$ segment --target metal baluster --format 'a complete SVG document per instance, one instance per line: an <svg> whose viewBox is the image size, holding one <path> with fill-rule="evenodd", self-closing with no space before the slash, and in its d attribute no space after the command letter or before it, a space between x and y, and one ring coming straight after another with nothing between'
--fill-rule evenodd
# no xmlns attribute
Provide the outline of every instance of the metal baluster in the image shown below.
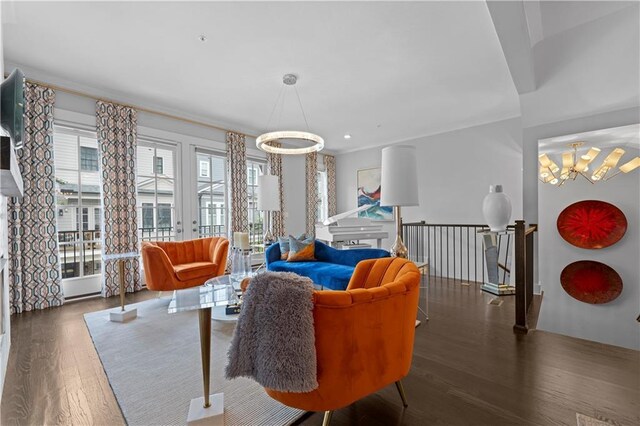
<svg viewBox="0 0 640 426"><path fill-rule="evenodd" d="M460 227L459 232L459 251L460 267L459 271L460 275L460 281L464 280L463 279L463 227Z"/></svg>
<svg viewBox="0 0 640 426"><path fill-rule="evenodd" d="M474 226L474 275L474 281L477 282L478 273L477 272L477 227Z"/></svg>
<svg viewBox="0 0 640 426"><path fill-rule="evenodd" d="M421 250L418 255L420 257L420 261L423 262L424 262L424 242L425 244L424 235L424 228L422 225L419 230L419 239L421 243Z"/></svg>
<svg viewBox="0 0 640 426"><path fill-rule="evenodd" d="M447 267L447 279L448 281L450 277L449 268L449 226L447 226L446 231L446 248L447 254L446 252L447 259L446 263Z"/></svg>
<svg viewBox="0 0 640 426"><path fill-rule="evenodd" d="M430 236L431 232L431 226L427 226L427 258L429 263L428 274L431 275L431 271L432 269L430 266L432 262L431 255L431 240Z"/></svg>
<svg viewBox="0 0 640 426"><path fill-rule="evenodd" d="M470 266L470 260L469 256L470 256L469 237L469 228L468 226L466 231L467 237L467 282L470 282L470 270L469 272Z"/></svg>
<svg viewBox="0 0 640 426"><path fill-rule="evenodd" d="M439 252L440 262L440 279L442 282L443 275L443 271L442 254L442 250L443 246L442 241L442 226L439 226L440 232L440 248Z"/></svg>
<svg viewBox="0 0 640 426"><path fill-rule="evenodd" d="M456 240L455 242L456 234L456 227L453 227L453 241L452 239L453 247L453 277L455 280L456 276Z"/></svg>

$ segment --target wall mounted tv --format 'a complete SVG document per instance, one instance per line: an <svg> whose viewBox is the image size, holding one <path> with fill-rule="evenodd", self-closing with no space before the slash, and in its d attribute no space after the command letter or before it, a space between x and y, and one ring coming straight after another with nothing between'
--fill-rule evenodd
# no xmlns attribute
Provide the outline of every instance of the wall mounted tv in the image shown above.
<svg viewBox="0 0 640 426"><path fill-rule="evenodd" d="M24 123L24 109L25 103L24 92L25 80L24 75L21 70L16 68L5 81L0 84L0 126L5 130L12 141L15 148L19 148L23 145Z"/></svg>

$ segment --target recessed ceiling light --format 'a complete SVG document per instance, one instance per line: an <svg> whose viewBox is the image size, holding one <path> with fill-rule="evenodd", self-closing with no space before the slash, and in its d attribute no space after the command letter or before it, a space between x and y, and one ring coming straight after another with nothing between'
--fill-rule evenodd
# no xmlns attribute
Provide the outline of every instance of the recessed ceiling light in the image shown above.
<svg viewBox="0 0 640 426"><path fill-rule="evenodd" d="M203 34L202 34L198 36L198 38L201 42L205 42L207 41L207 37Z"/></svg>
<svg viewBox="0 0 640 426"><path fill-rule="evenodd" d="M345 134L344 137L344 139L351 139L352 135L351 137L351 134Z"/></svg>

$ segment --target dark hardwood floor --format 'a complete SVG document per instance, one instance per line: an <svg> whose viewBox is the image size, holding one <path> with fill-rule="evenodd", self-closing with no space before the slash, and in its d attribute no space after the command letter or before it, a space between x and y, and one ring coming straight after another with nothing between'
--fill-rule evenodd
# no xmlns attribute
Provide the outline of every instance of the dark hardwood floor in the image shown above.
<svg viewBox="0 0 640 426"><path fill-rule="evenodd" d="M494 297L480 291L475 284L465 285L457 281L432 281L429 291L429 320L417 328L413 367L408 377L403 381L410 406L405 410L393 385L350 406L335 412L331 425L575 425L577 412L618 425L640 425L640 352L535 330L524 336L513 334L513 297L503 297L501 306L487 304ZM117 298L71 302L60 308L28 313L12 317L12 345L2 403L0 421L2 425L52 425L56 424L95 425L120 425L124 422L83 320L82 313L105 309L119 304ZM323 413L314 413L301 420L302 425L321 425ZM140 301L156 296L147 292L127 296L128 302Z"/></svg>

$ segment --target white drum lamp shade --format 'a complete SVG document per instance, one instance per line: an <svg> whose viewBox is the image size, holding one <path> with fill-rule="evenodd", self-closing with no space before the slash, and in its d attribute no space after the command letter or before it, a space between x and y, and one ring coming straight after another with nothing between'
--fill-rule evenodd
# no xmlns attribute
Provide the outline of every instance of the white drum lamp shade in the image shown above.
<svg viewBox="0 0 640 426"><path fill-rule="evenodd" d="M381 206L415 206L419 205L416 152L415 146L401 145L396 145L382 149L381 186Z"/></svg>
<svg viewBox="0 0 640 426"><path fill-rule="evenodd" d="M257 193L257 209L263 211L280 211L279 179L279 177L274 175L259 175L257 179L258 184Z"/></svg>

